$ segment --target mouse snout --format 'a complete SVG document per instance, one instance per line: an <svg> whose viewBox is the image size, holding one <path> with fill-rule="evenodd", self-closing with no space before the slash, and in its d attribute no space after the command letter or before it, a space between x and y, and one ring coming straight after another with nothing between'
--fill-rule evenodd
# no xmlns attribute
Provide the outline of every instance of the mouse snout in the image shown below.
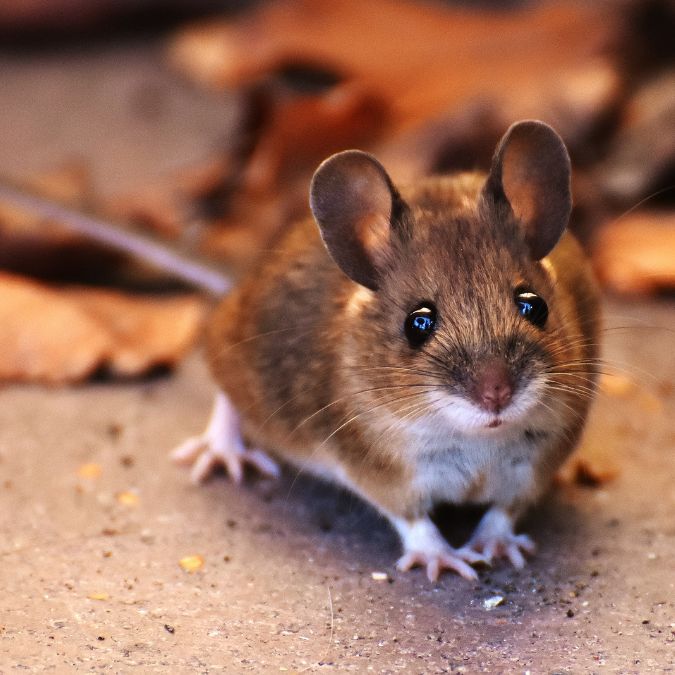
<svg viewBox="0 0 675 675"><path fill-rule="evenodd" d="M499 359L493 359L481 365L476 375L470 393L475 403L488 412L496 414L503 410L511 401L513 393L513 381L509 370L504 362Z"/></svg>

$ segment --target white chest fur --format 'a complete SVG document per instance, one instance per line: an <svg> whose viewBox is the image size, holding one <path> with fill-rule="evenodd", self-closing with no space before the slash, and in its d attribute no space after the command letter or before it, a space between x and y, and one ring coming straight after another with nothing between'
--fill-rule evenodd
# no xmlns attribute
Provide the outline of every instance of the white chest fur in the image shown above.
<svg viewBox="0 0 675 675"><path fill-rule="evenodd" d="M467 503L465 502L509 504L520 496L530 494L534 489L534 456L532 444L522 436L504 439L485 437L457 437L420 449L413 461L414 485L421 498L436 502Z"/></svg>
<svg viewBox="0 0 675 675"><path fill-rule="evenodd" d="M505 424L495 429L486 428L479 431L461 432L447 418L433 415L425 419L421 419L401 429L389 447L396 446L398 457L408 468L413 490L423 502L480 503L508 504L521 497L526 497L535 493L535 466L542 456L540 445L547 440L528 433L522 424Z"/></svg>

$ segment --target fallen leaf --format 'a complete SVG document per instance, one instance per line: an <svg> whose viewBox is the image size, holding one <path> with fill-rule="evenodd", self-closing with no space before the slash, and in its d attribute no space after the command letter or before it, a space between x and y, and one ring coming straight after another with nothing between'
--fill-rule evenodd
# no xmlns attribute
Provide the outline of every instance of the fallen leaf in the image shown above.
<svg viewBox="0 0 675 675"><path fill-rule="evenodd" d="M606 225L598 232L594 246L594 262L596 271L602 283L614 292L634 295L675 289L675 212L637 211Z"/></svg>
<svg viewBox="0 0 675 675"><path fill-rule="evenodd" d="M260 130L260 137L246 165L242 189L252 195L269 192L292 180L294 175L314 168L329 155L349 147L370 146L382 135L388 113L388 106L383 100L358 83L354 82L339 85L321 94L301 96L268 104L267 121Z"/></svg>
<svg viewBox="0 0 675 675"><path fill-rule="evenodd" d="M333 72L345 81L354 81L392 105L394 129L416 123L488 92L505 101L518 101L521 89L530 89L536 84L551 85L559 73L584 63L601 52L615 32L618 17L596 5L573 2L545 3L509 11L477 11L434 3L422 3L381 0L361 3L350 0L289 0L266 3L234 20L208 20L180 32L170 45L169 58L176 67L200 83L213 88L241 87L289 65L299 64Z"/></svg>
<svg viewBox="0 0 675 675"><path fill-rule="evenodd" d="M606 448L597 442L590 442L586 439L577 450L563 465L556 474L556 480L560 483L581 485L588 487L598 487L615 479L619 474L617 459L611 448Z"/></svg>
<svg viewBox="0 0 675 675"><path fill-rule="evenodd" d="M144 297L127 295L114 291L95 289L78 288L65 290L63 295L100 323L110 337L113 347L104 364L116 375L125 376L137 375L159 366L175 366L196 341L205 312L204 303L196 296L161 297L153 296Z"/></svg>
<svg viewBox="0 0 675 675"><path fill-rule="evenodd" d="M620 128L612 141L607 157L597 168L598 182L610 197L626 207L630 207L643 198L649 198L656 190L672 188L672 176L675 169L675 72L672 68L641 86L630 99L622 115Z"/></svg>
<svg viewBox="0 0 675 675"><path fill-rule="evenodd" d="M599 379L598 385L601 392L613 397L625 398L635 392L637 385L635 381L627 376L622 374L606 373L602 373Z"/></svg>
<svg viewBox="0 0 675 675"><path fill-rule="evenodd" d="M96 289L70 289L60 290L17 276L0 273L0 380L37 381L48 383L76 382L86 378L100 368L107 367L115 374L125 376L141 375L156 366L175 366L194 342L199 332L204 312L204 303L198 297L135 297L112 291Z"/></svg>
<svg viewBox="0 0 675 675"><path fill-rule="evenodd" d="M0 273L0 380L39 381L50 383L71 382L83 379L92 373L112 352L111 336L101 328L100 323L88 315L81 308L50 288L23 278Z"/></svg>

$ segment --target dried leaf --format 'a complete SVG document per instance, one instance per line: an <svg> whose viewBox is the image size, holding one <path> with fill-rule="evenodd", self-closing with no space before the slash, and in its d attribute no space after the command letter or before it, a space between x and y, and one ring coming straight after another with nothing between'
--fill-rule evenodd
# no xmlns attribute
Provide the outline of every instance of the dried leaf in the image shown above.
<svg viewBox="0 0 675 675"><path fill-rule="evenodd" d="M71 382L83 379L93 372L112 352L111 336L97 322L78 306L46 286L6 274L0 274L0 380L39 381L50 383Z"/></svg>
<svg viewBox="0 0 675 675"><path fill-rule="evenodd" d="M603 373L600 377L598 382L600 391L610 396L620 398L625 398L634 393L637 387L637 383L626 375L618 374Z"/></svg>
<svg viewBox="0 0 675 675"><path fill-rule="evenodd" d="M203 302L194 297L160 298L130 297L113 291L76 289L57 291L45 285L0 272L0 379L5 380L59 383L80 381L102 367L108 366L114 373L126 376L139 375L159 365L174 366L194 341L198 333L204 310Z"/></svg>
<svg viewBox="0 0 675 675"><path fill-rule="evenodd" d="M641 87L631 99L622 116L622 124L611 145L608 157L598 168L598 180L607 194L616 201L628 207L662 188L672 188L670 181L675 170L675 68L668 71Z"/></svg>
<svg viewBox="0 0 675 675"><path fill-rule="evenodd" d="M203 319L205 310L203 302L195 296L173 297L143 297L126 295L113 291L80 288L64 290L65 296L103 326L110 337L113 346L106 363L114 374L124 376L138 375L158 366L174 366L194 343Z"/></svg>
<svg viewBox="0 0 675 675"><path fill-rule="evenodd" d="M301 64L331 71L392 103L394 127L416 123L488 92L505 101L518 101L521 89L531 89L537 84L550 86L558 73L583 66L589 57L597 56L616 30L615 16L596 5L575 2L549 3L507 12L479 12L440 4L376 0L364 4L348 0L284 0L266 4L236 20L208 21L181 32L170 46L169 55L174 65L200 83L217 88L242 86L291 64Z"/></svg>
<svg viewBox="0 0 675 675"><path fill-rule="evenodd" d="M304 96L272 104L272 109L267 112L268 121L260 131L261 136L246 166L243 189L254 194L265 193L286 183L300 172L314 169L318 163L334 152L353 146L371 146L380 136L384 128L388 112L385 102L362 85L352 83L340 85L320 95Z"/></svg>
<svg viewBox="0 0 675 675"><path fill-rule="evenodd" d="M598 234L595 246L594 257L596 269L599 279L614 292L635 295L675 289L675 213L669 212L636 211L602 228Z"/></svg>
<svg viewBox="0 0 675 675"><path fill-rule="evenodd" d="M559 470L556 477L559 482L579 485L587 487L598 487L616 478L620 474L616 458L610 451L603 448L594 443L592 444L586 441L580 447L565 463Z"/></svg>

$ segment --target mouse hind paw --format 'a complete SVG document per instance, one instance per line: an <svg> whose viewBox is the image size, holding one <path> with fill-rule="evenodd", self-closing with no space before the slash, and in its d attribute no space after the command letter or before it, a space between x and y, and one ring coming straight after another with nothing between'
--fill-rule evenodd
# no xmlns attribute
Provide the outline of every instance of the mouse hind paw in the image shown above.
<svg viewBox="0 0 675 675"><path fill-rule="evenodd" d="M237 414L229 400L223 393L219 392L216 397L212 414L206 429L202 434L188 439L172 451L171 458L177 463L191 465L191 480L196 483L200 483L210 476L217 467L224 467L233 482L239 483L243 480L245 466L249 466L265 477L276 478L280 475L279 465L260 449L246 449L240 434Z"/></svg>
<svg viewBox="0 0 675 675"><path fill-rule="evenodd" d="M523 554L532 555L536 552L536 546L534 542L528 535L514 533L512 520L502 509L494 508L487 512L479 524L467 546L471 549L483 555L487 562L491 563L494 558L506 558L516 569L521 569L526 565L526 560Z"/></svg>
<svg viewBox="0 0 675 675"><path fill-rule="evenodd" d="M391 518L392 522L400 534L404 549L404 554L397 562L397 568L401 571L408 571L414 567L420 566L425 568L428 579L432 582L437 581L442 571L450 569L469 581L477 581L478 575L471 565L486 562L484 556L468 547L454 549L447 543L431 520L427 516L419 519L411 521L401 518Z"/></svg>

